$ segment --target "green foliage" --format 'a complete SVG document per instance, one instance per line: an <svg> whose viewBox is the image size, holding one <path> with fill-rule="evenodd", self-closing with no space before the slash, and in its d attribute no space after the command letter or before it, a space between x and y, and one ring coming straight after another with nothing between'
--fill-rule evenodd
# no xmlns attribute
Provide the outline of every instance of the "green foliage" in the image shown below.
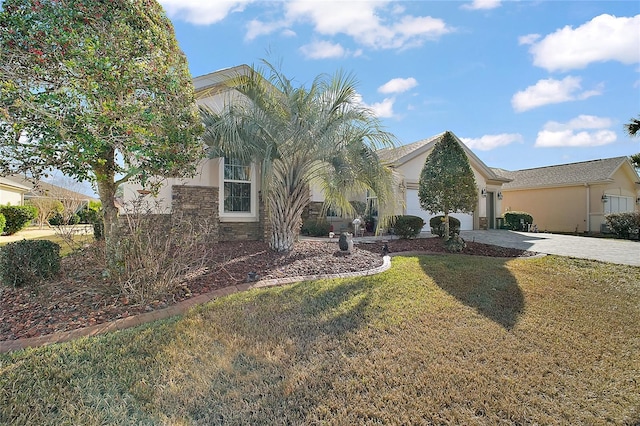
<svg viewBox="0 0 640 426"><path fill-rule="evenodd" d="M423 219L417 216L409 215L401 215L395 217L392 222L393 223L394 233L402 238L407 239L413 238L417 237L420 233L424 225Z"/></svg>
<svg viewBox="0 0 640 426"><path fill-rule="evenodd" d="M4 230L6 223L6 219L4 215L5 214L0 213L0 234L2 234Z"/></svg>
<svg viewBox="0 0 640 426"><path fill-rule="evenodd" d="M452 236L445 242L445 246L448 251L453 252L459 252L463 251L466 247L466 243L463 238L456 233L452 233Z"/></svg>
<svg viewBox="0 0 640 426"><path fill-rule="evenodd" d="M512 230L526 230L526 225L533 223L533 218L529 213L516 211L510 211L503 215L504 219L504 223L506 228Z"/></svg>
<svg viewBox="0 0 640 426"><path fill-rule="evenodd" d="M421 208L433 214L440 213L447 215L452 212L472 213L476 208L478 200L478 191L475 180L474 175L464 150L453 134L449 132L445 132L436 143L432 151L428 156L421 172L419 183L419 196Z"/></svg>
<svg viewBox="0 0 640 426"><path fill-rule="evenodd" d="M445 233L445 225L444 227L445 216L440 215L430 218L430 226L432 234L436 234L440 237L443 237ZM460 221L456 218L452 216L448 216L449 222L450 235L453 235L455 233L459 233L460 229Z"/></svg>
<svg viewBox="0 0 640 426"><path fill-rule="evenodd" d="M79 223L86 224L92 224L100 217L101 203L97 202L91 202L78 211Z"/></svg>
<svg viewBox="0 0 640 426"><path fill-rule="evenodd" d="M4 215L6 222L4 230L4 235L12 235L26 227L32 220L36 218L37 210L34 206L27 205L23 206L12 206L9 205L5 206L0 206L0 214Z"/></svg>
<svg viewBox="0 0 640 426"><path fill-rule="evenodd" d="M315 220L309 220L303 223L301 231L302 234L314 237L327 237L330 230L330 225L328 221L321 219Z"/></svg>
<svg viewBox="0 0 640 426"><path fill-rule="evenodd" d="M5 0L0 11L0 50L3 60L0 75L0 174L28 172L36 178L53 167L79 181L94 181L104 204L107 235L116 229L117 211L113 201L119 185L128 180L147 184L151 177L162 176L180 177L194 175L198 161L205 154L200 140L202 125L195 102L194 89L185 56L178 46L171 22L156 0L66 0ZM113 255L115 242L107 245L107 256Z"/></svg>
<svg viewBox="0 0 640 426"><path fill-rule="evenodd" d="M631 234L637 236L640 232L640 212L628 212L626 213L615 213L606 215L605 217L608 227L620 238L630 238Z"/></svg>
<svg viewBox="0 0 640 426"><path fill-rule="evenodd" d="M15 242L9 243L0 249L0 282L7 286L18 287L29 285L34 285L42 280L50 278L56 275L60 269L60 246L53 242L46 240L22 240Z"/></svg>
<svg viewBox="0 0 640 426"><path fill-rule="evenodd" d="M356 217L365 215L366 211L366 207L367 207L365 202L356 200L351 200L350 203L353 208Z"/></svg>
<svg viewBox="0 0 640 426"><path fill-rule="evenodd" d="M211 149L211 156L229 156L259 164L262 171L262 193L268 208L271 231L270 245L273 250L281 252L291 251L302 222L302 213L309 200L308 188L313 182L321 189L327 206L342 212L350 212L354 208L349 202L350 195L368 190L376 194L381 204L392 199L393 180L390 168L379 160L376 149L393 146L394 137L383 130L379 120L359 101L354 76L338 72L333 77L322 74L311 83L310 87L293 87L293 81L273 66L265 62L271 75L265 78L258 70L239 68L236 75L231 75L227 84L248 98L251 102L234 103L222 111L203 109L202 114L206 129L203 139Z"/></svg>
<svg viewBox="0 0 640 426"><path fill-rule="evenodd" d="M93 233L95 240L100 241L100 240L104 240L104 222L102 218L98 218L93 224Z"/></svg>

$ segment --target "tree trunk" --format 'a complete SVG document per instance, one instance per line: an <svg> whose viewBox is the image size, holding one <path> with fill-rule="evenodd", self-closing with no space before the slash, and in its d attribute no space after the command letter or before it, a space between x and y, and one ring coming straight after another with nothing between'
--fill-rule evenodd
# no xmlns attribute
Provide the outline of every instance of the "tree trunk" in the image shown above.
<svg viewBox="0 0 640 426"><path fill-rule="evenodd" d="M445 212L444 219L444 240L445 242L449 240L450 238L450 232L449 217L449 213L447 212Z"/></svg>
<svg viewBox="0 0 640 426"><path fill-rule="evenodd" d="M120 241L120 233L118 221L119 210L115 203L115 199L117 187L115 183L115 161L111 160L94 168L98 191L103 211L105 250L107 263L107 267L111 272L117 267L118 259L118 248Z"/></svg>
<svg viewBox="0 0 640 426"><path fill-rule="evenodd" d="M270 246L272 250L279 252L288 252L292 250L300 230L302 222L302 213L309 201L309 194L303 171L294 164L281 164L274 165L274 174L268 199L269 205L269 218L271 225L271 235Z"/></svg>

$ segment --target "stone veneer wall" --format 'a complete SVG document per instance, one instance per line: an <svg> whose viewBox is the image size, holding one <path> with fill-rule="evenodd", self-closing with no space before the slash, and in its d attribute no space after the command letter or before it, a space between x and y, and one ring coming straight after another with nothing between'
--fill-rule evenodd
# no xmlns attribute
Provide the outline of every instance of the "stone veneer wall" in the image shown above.
<svg viewBox="0 0 640 426"><path fill-rule="evenodd" d="M216 242L220 240L219 235L219 230L220 224L218 210L218 187L198 186L174 185L172 188L172 215L187 219L199 224L207 227L210 239Z"/></svg>
<svg viewBox="0 0 640 426"><path fill-rule="evenodd" d="M259 197L259 222L220 222L219 241L234 241L239 240L262 241L268 241L270 237L270 227L266 213L266 207L261 197Z"/></svg>
<svg viewBox="0 0 640 426"><path fill-rule="evenodd" d="M220 222L219 217L218 187L175 185L172 189L172 214L188 218L210 226L211 232L216 241L254 240L265 241L270 237L270 227L266 217L266 208L260 196L259 203L259 218L262 218L257 222Z"/></svg>

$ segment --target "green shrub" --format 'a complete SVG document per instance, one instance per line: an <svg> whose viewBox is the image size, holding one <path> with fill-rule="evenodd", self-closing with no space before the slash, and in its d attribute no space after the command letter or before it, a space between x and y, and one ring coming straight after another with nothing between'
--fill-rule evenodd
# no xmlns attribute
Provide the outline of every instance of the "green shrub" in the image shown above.
<svg viewBox="0 0 640 426"><path fill-rule="evenodd" d="M331 225L327 221L322 219L316 220L310 220L304 223L301 230L301 234L315 237L328 236L330 229Z"/></svg>
<svg viewBox="0 0 640 426"><path fill-rule="evenodd" d="M514 230L525 230L527 229L526 225L533 223L533 219L531 215L525 212L513 211L509 211L504 214L504 223L507 229Z"/></svg>
<svg viewBox="0 0 640 426"><path fill-rule="evenodd" d="M93 224L97 220L100 215L100 206L95 207L91 205L83 207L77 214L79 217L79 223L86 224Z"/></svg>
<svg viewBox="0 0 640 426"><path fill-rule="evenodd" d="M19 287L27 285L34 285L42 280L50 278L56 275L60 269L60 246L52 241L44 240L25 240L9 243L0 249L0 281L5 285L15 287Z"/></svg>
<svg viewBox="0 0 640 426"><path fill-rule="evenodd" d="M0 213L0 233L1 235L5 227L6 223L6 219L4 215Z"/></svg>
<svg viewBox="0 0 640 426"><path fill-rule="evenodd" d="M6 222L3 235L12 235L26 227L37 215L37 208L33 206L12 206L9 205L5 206L0 206L0 214L4 215Z"/></svg>
<svg viewBox="0 0 640 426"><path fill-rule="evenodd" d="M630 212L628 213L615 213L606 215L605 217L608 227L620 238L628 238L633 234L638 234L640 231L640 212Z"/></svg>
<svg viewBox="0 0 640 426"><path fill-rule="evenodd" d="M440 215L430 218L431 233L443 238L445 230L444 215ZM459 220L453 216L449 216L449 225L450 237L455 233L459 233L461 224Z"/></svg>
<svg viewBox="0 0 640 426"><path fill-rule="evenodd" d="M394 218L393 222L394 233L402 238L406 239L413 238L417 237L420 233L424 225L424 221L421 217L409 215L401 215Z"/></svg>

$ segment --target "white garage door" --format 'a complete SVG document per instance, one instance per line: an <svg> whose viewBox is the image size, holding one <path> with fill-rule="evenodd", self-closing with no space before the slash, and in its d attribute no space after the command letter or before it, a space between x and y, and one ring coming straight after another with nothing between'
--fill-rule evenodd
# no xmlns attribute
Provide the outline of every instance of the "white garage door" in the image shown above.
<svg viewBox="0 0 640 426"><path fill-rule="evenodd" d="M406 215L414 215L423 218L425 225L422 232L426 232L430 231L429 221L431 217L439 215L437 214L433 215L428 212L421 209L418 194L418 190L407 189L406 194L407 198L406 203ZM461 221L461 230L473 230L473 214L454 213L450 215Z"/></svg>

